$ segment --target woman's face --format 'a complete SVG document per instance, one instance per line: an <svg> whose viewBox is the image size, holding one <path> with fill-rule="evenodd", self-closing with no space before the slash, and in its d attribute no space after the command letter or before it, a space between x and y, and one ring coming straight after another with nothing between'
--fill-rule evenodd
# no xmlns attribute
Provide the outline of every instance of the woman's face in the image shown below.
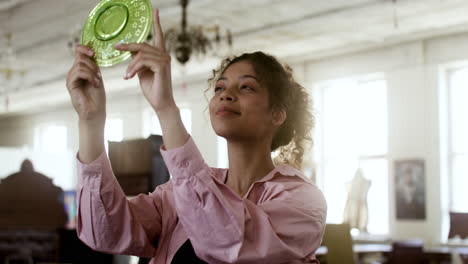
<svg viewBox="0 0 468 264"><path fill-rule="evenodd" d="M261 85L252 65L246 61L239 61L229 66L215 84L214 93L209 105L211 122L216 134L230 140L264 139L268 136L272 137L274 129L278 125L273 119L273 111L269 108L268 92L267 88Z"/></svg>

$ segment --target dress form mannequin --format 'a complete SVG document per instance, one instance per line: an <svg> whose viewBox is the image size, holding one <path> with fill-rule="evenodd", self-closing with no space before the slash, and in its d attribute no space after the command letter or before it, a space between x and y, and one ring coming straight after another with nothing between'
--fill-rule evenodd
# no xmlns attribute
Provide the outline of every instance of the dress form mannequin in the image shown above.
<svg viewBox="0 0 468 264"><path fill-rule="evenodd" d="M351 181L347 183L348 196L344 211L344 222L349 224L351 228L356 228L363 232L367 232L368 214L367 195L371 184L370 180L366 179L363 175L362 169L358 168L355 175Z"/></svg>

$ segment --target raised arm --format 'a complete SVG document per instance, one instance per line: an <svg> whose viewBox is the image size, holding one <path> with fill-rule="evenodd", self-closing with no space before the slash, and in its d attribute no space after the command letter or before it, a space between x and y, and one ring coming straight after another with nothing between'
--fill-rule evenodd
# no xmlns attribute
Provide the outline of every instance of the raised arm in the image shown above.
<svg viewBox="0 0 468 264"><path fill-rule="evenodd" d="M66 85L70 95L72 104L79 117L79 137L77 201L78 207L77 232L80 239L93 249L110 253L131 254L150 257L154 255L155 243L161 230L161 206L160 191L156 191L150 195L141 195L132 200L128 201L115 178L104 150L104 128L106 116L106 103L104 87L99 68L92 59L93 51L88 47L79 45L76 50L75 61L68 74Z"/></svg>
<svg viewBox="0 0 468 264"><path fill-rule="evenodd" d="M170 56L166 50L164 39L160 23L158 9L155 9L154 14L153 26L154 46L145 43L139 44L134 43L128 44L117 44L115 47L120 50L132 52L133 58L125 74L124 79L128 79L132 78L136 75L138 75L142 92L151 105L158 117L162 128L164 145L166 149L170 149L182 146L187 140L189 136L182 122L179 110L175 103L173 95L171 75L171 60Z"/></svg>
<svg viewBox="0 0 468 264"><path fill-rule="evenodd" d="M128 201L116 179L111 168L110 163L105 153L102 153L96 160L88 164L78 161L77 213L77 233L79 238L90 247L98 251L115 254L121 254L153 257L162 226L162 213L163 209L162 196L164 192L162 187L158 187L154 192L148 195L142 194Z"/></svg>
<svg viewBox="0 0 468 264"><path fill-rule="evenodd" d="M79 140L80 158L83 162L88 163L96 159L104 150L104 128L106 116L106 100L103 82L99 68L91 58L94 54L92 49L82 45L78 45L75 52L75 60L73 65L68 73L66 85L70 95L72 104L79 117Z"/></svg>

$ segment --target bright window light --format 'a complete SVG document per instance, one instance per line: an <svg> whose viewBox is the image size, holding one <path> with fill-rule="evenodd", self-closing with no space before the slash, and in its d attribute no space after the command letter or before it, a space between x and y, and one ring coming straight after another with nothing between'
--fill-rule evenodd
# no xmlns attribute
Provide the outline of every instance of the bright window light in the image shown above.
<svg viewBox="0 0 468 264"><path fill-rule="evenodd" d="M162 135L162 131L161 126L159 122L159 120L156 115L152 109L148 109L146 110L145 110L143 114L144 114L143 121L144 119L143 128L143 137L147 137L151 135ZM192 122L192 113L190 109L188 108L180 108L180 112L182 121L188 133L191 134Z"/></svg>
<svg viewBox="0 0 468 264"><path fill-rule="evenodd" d="M105 140L108 141L122 141L123 137L123 120L118 118L111 118L106 121L105 128Z"/></svg>
<svg viewBox="0 0 468 264"><path fill-rule="evenodd" d="M44 125L36 128L35 137L35 146L37 150L46 152L51 153L56 153L63 152L67 151L67 127L63 125Z"/></svg>
<svg viewBox="0 0 468 264"><path fill-rule="evenodd" d="M318 108L316 112L317 124L315 139L316 145L314 157L317 168L317 181L324 192L328 205L327 221L331 223L341 223L343 219L343 214L347 198L347 185L353 178L358 168L362 169L364 177L372 182L367 196L369 217L367 229L369 233L378 234L387 234L389 229L388 170L388 161L386 157L388 149L387 144L388 129L387 106L387 90L385 80L381 79L364 80L360 79L347 79L328 82L319 85L314 99Z"/></svg>
<svg viewBox="0 0 468 264"><path fill-rule="evenodd" d="M191 134L192 120L192 114L190 109L186 108L181 108L180 111L182 121L188 133Z"/></svg>
<svg viewBox="0 0 468 264"><path fill-rule="evenodd" d="M229 165L228 156L227 142L225 138L218 136L217 139L217 148L218 158L217 167L220 168L228 168Z"/></svg>
<svg viewBox="0 0 468 264"><path fill-rule="evenodd" d="M468 194L465 189L468 184L468 120L466 115L468 112L468 68L463 68L458 70L449 72L449 107L448 111L449 115L449 134L448 158L449 162L449 180L451 189L449 198L450 202L450 210L458 212L468 212Z"/></svg>
<svg viewBox="0 0 468 264"><path fill-rule="evenodd" d="M105 142L105 147L107 154L108 152L108 142L111 141L115 141L119 142L123 140L123 120L119 118L110 118L106 120L104 136Z"/></svg>

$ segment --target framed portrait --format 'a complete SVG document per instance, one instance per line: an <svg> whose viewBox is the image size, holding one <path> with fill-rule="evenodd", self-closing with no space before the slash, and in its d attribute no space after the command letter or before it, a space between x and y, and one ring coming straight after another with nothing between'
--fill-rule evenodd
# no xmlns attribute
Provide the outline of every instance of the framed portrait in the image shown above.
<svg viewBox="0 0 468 264"><path fill-rule="evenodd" d="M425 169L425 165L424 160L415 159L413 160L403 160L395 161L394 165L395 177L396 218L400 220L408 219L421 220L426 219Z"/></svg>

